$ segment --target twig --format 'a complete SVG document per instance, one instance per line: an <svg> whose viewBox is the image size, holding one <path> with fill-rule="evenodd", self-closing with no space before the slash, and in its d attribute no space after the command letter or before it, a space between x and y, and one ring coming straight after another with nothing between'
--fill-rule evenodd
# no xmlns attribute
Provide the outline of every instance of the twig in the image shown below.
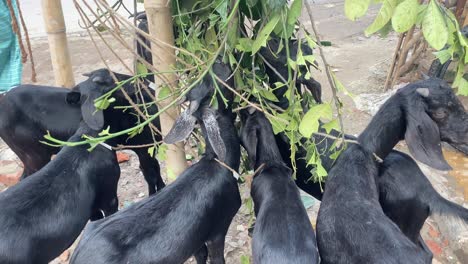
<svg viewBox="0 0 468 264"><path fill-rule="evenodd" d="M340 103L337 94L337 89L336 84L331 74L331 68L326 59L322 48L320 37L317 31L309 2L305 0L305 4L311 23L311 24L315 37L317 41L317 45L320 52L320 56L323 62L325 67L325 71L330 85L332 89L332 92L338 116L341 132L343 138L344 140L344 134L345 134L343 122L342 117L340 111Z"/></svg>
<svg viewBox="0 0 468 264"><path fill-rule="evenodd" d="M390 84L393 79L393 77L395 70L397 62L398 57L399 57L401 46L403 42L404 36L404 34L400 34L398 42L396 46L396 49L393 55L390 71L388 72L385 83L384 84L384 89L386 92L389 88L390 90Z"/></svg>
<svg viewBox="0 0 468 264"><path fill-rule="evenodd" d="M140 148L145 148L161 144L163 142L161 141L157 141L157 142L145 144L139 145L124 145L118 144L117 147L112 147L114 151L115 150L131 149Z"/></svg>
<svg viewBox="0 0 468 264"><path fill-rule="evenodd" d="M357 144L360 145L360 143L356 140L346 139L343 137L337 137L327 134L318 132L314 132L313 134L329 138L333 139L338 140L341 142L345 142L353 144ZM379 157L376 153L372 152L374 153L372 153L375 158L378 162L383 162L383 159Z"/></svg>
<svg viewBox="0 0 468 264"><path fill-rule="evenodd" d="M287 123L287 121L283 119L273 115L265 111L261 108L259 107L255 104L251 102L243 96L233 88L216 75L213 77L227 88L241 99L254 108L259 111L264 113L266 115L276 119L280 120L285 123Z"/></svg>
<svg viewBox="0 0 468 264"><path fill-rule="evenodd" d="M258 54L260 57L269 68L284 82L282 83L287 83L287 82L283 77L277 70L274 66L272 66L259 52Z"/></svg>

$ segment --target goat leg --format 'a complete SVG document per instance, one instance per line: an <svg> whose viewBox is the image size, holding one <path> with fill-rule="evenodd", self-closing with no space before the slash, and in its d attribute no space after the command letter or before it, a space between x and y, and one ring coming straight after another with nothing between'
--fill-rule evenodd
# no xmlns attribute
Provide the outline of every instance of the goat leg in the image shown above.
<svg viewBox="0 0 468 264"><path fill-rule="evenodd" d="M161 176L160 171L160 167L158 161L149 155L146 148L139 149L134 150L138 157L140 162L140 167L142 171L146 181L148 185L148 190L150 196L165 187L165 184Z"/></svg>
<svg viewBox="0 0 468 264"><path fill-rule="evenodd" d="M227 230L221 234L218 235L213 239L207 242L207 246L210 259L210 263L215 264L225 264L224 253L225 240L225 236L227 232Z"/></svg>
<svg viewBox="0 0 468 264"><path fill-rule="evenodd" d="M196 260L197 264L206 264L207 262L208 254L208 250L206 244L202 244L204 245L194 254L194 256Z"/></svg>

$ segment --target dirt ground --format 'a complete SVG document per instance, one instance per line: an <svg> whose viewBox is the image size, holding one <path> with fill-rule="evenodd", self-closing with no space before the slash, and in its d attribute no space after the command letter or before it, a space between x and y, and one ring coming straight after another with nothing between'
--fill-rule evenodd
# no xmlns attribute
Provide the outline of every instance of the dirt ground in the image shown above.
<svg viewBox="0 0 468 264"><path fill-rule="evenodd" d="M382 99L387 97L382 88L397 39L395 34L383 39L377 36L365 37L362 33L373 17L369 16L357 22L351 22L344 17L343 8L343 1L317 1L313 3L315 19L322 38L332 42L332 47L325 47L324 51L338 78L356 97L356 106L351 99L344 97L345 107L344 117L346 133L357 134L365 127L372 116L371 112ZM468 231L451 226L445 219L435 217L429 219L422 232L424 238L434 253L435 258L434 263L468 263ZM121 164L122 171L118 191L121 208L147 197L146 183L140 170L137 158L131 151L126 151L130 157L129 161ZM75 33L68 39L76 82L83 80L82 74L105 66L86 33ZM226 239L226 263L239 263L242 255L250 256L250 243L247 230L251 216L244 204L232 223ZM459 179L421 165L424 172L443 196L467 206L467 189L463 189ZM46 37L39 37L32 40L38 80L38 84L53 85L54 81ZM455 174L461 179L468 177L467 159L450 153L453 162L457 164ZM125 68L108 50L104 48L103 56L112 69L118 72L125 72ZM331 93L324 72L320 72L315 76L322 85L325 99L330 99ZM319 203L315 199L308 209L309 216L314 227ZM10 153L4 143L0 141L0 160L16 158ZM111 46L117 50L120 55L129 53L112 38L107 37ZM51 263L57 264L68 263L70 251ZM249 197L249 190L245 184L241 184L240 188L243 201ZM29 66L25 66L24 83L30 83L30 73ZM130 53L124 61L127 65L131 65L132 59ZM303 15L303 21L306 26L311 26L307 17ZM370 14L376 14L376 8L370 10ZM398 148L405 150L404 144L399 144ZM364 100L374 102L365 105ZM186 263L196 263L191 259ZM0 185L0 190L6 188ZM105 46L100 42L99 47Z"/></svg>

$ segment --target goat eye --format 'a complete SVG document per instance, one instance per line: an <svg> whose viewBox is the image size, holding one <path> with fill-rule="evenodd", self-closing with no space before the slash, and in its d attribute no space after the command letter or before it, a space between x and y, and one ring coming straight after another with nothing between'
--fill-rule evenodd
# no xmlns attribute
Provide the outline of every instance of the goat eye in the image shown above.
<svg viewBox="0 0 468 264"><path fill-rule="evenodd" d="M433 115L434 115L434 118L441 119L445 118L447 115L447 110L443 108L440 108L436 110Z"/></svg>

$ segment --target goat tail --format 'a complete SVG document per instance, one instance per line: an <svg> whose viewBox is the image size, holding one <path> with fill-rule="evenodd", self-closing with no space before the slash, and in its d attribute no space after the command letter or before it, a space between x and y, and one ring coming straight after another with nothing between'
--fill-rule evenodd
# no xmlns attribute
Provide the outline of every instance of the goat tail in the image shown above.
<svg viewBox="0 0 468 264"><path fill-rule="evenodd" d="M436 214L442 217L447 218L447 223L449 227L454 228L459 231L463 230L463 232L468 232L468 209L462 206L448 200L444 198L437 193L435 199L431 199L430 208L431 215Z"/></svg>

